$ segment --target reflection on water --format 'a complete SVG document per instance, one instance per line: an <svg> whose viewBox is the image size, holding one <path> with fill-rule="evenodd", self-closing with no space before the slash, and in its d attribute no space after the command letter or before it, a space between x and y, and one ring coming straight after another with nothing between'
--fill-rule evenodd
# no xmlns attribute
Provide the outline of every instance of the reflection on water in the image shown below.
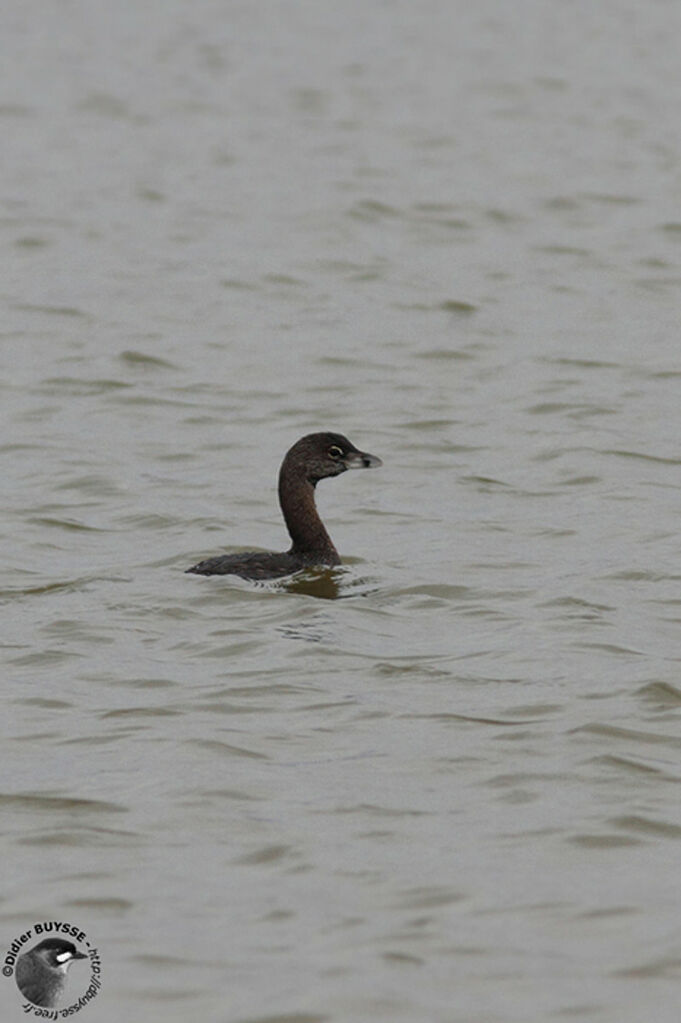
<svg viewBox="0 0 681 1023"><path fill-rule="evenodd" d="M321 599L332 600L356 597L367 596L378 589L376 582L356 576L347 568L340 567L331 569L317 569L307 570L296 574L288 580L278 585L287 592Z"/></svg>
<svg viewBox="0 0 681 1023"><path fill-rule="evenodd" d="M344 573L337 569L329 570L314 570L298 573L288 581L282 584L282 588L288 592L329 600L337 599L342 595L348 597L348 593L341 594Z"/></svg>

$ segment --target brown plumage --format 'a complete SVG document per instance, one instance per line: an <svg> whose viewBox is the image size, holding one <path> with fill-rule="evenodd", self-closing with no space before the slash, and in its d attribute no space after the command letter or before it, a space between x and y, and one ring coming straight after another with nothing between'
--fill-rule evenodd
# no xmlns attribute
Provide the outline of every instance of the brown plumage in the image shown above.
<svg viewBox="0 0 681 1023"><path fill-rule="evenodd" d="M246 552L208 558L186 571L201 575L230 574L253 580L273 579L292 574L307 567L324 566L329 567L340 564L340 558L317 512L314 496L315 486L321 479L338 475L349 469L377 467L383 464L379 458L360 451L343 435L325 432L306 435L293 445L284 458L279 475L279 501L292 544L289 550L281 553L259 552Z"/></svg>

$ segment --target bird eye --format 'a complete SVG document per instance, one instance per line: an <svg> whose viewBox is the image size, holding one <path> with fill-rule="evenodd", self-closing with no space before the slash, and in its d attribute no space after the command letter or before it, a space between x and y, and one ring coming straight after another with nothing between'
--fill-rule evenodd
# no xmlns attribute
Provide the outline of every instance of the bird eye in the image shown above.
<svg viewBox="0 0 681 1023"><path fill-rule="evenodd" d="M336 460L343 457L343 451L339 446L333 445L328 449L328 453L330 457Z"/></svg>

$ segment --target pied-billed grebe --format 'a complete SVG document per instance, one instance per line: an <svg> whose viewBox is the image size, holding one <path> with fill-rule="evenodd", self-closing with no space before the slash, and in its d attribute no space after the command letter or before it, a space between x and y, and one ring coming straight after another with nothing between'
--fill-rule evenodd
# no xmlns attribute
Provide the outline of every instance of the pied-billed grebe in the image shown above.
<svg viewBox="0 0 681 1023"><path fill-rule="evenodd" d="M17 961L15 977L17 985L26 999L35 1005L50 1008L57 1007L65 990L67 969L74 960L88 958L85 954L81 953L71 941L56 937L42 940L29 951L20 956Z"/></svg>
<svg viewBox="0 0 681 1023"><path fill-rule="evenodd" d="M314 490L319 480L338 475L349 469L377 467L383 465L379 458L360 451L345 437L336 433L316 433L304 436L292 446L285 456L280 470L278 486L280 505L293 544L287 552L275 553L246 552L209 558L190 568L187 572L203 575L230 574L252 580L273 579L292 574L304 568L319 566L329 567L340 564L340 558L320 518L315 505Z"/></svg>

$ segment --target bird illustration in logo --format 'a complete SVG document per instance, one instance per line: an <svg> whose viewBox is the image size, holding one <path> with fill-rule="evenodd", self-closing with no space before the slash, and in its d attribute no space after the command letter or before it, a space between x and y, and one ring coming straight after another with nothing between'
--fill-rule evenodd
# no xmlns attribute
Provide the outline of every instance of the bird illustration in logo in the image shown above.
<svg viewBox="0 0 681 1023"><path fill-rule="evenodd" d="M16 982L23 996L34 1005L49 1008L57 1007L66 987L68 967L75 960L88 958L85 954L81 953L72 942L59 938L46 938L18 958L15 973Z"/></svg>

